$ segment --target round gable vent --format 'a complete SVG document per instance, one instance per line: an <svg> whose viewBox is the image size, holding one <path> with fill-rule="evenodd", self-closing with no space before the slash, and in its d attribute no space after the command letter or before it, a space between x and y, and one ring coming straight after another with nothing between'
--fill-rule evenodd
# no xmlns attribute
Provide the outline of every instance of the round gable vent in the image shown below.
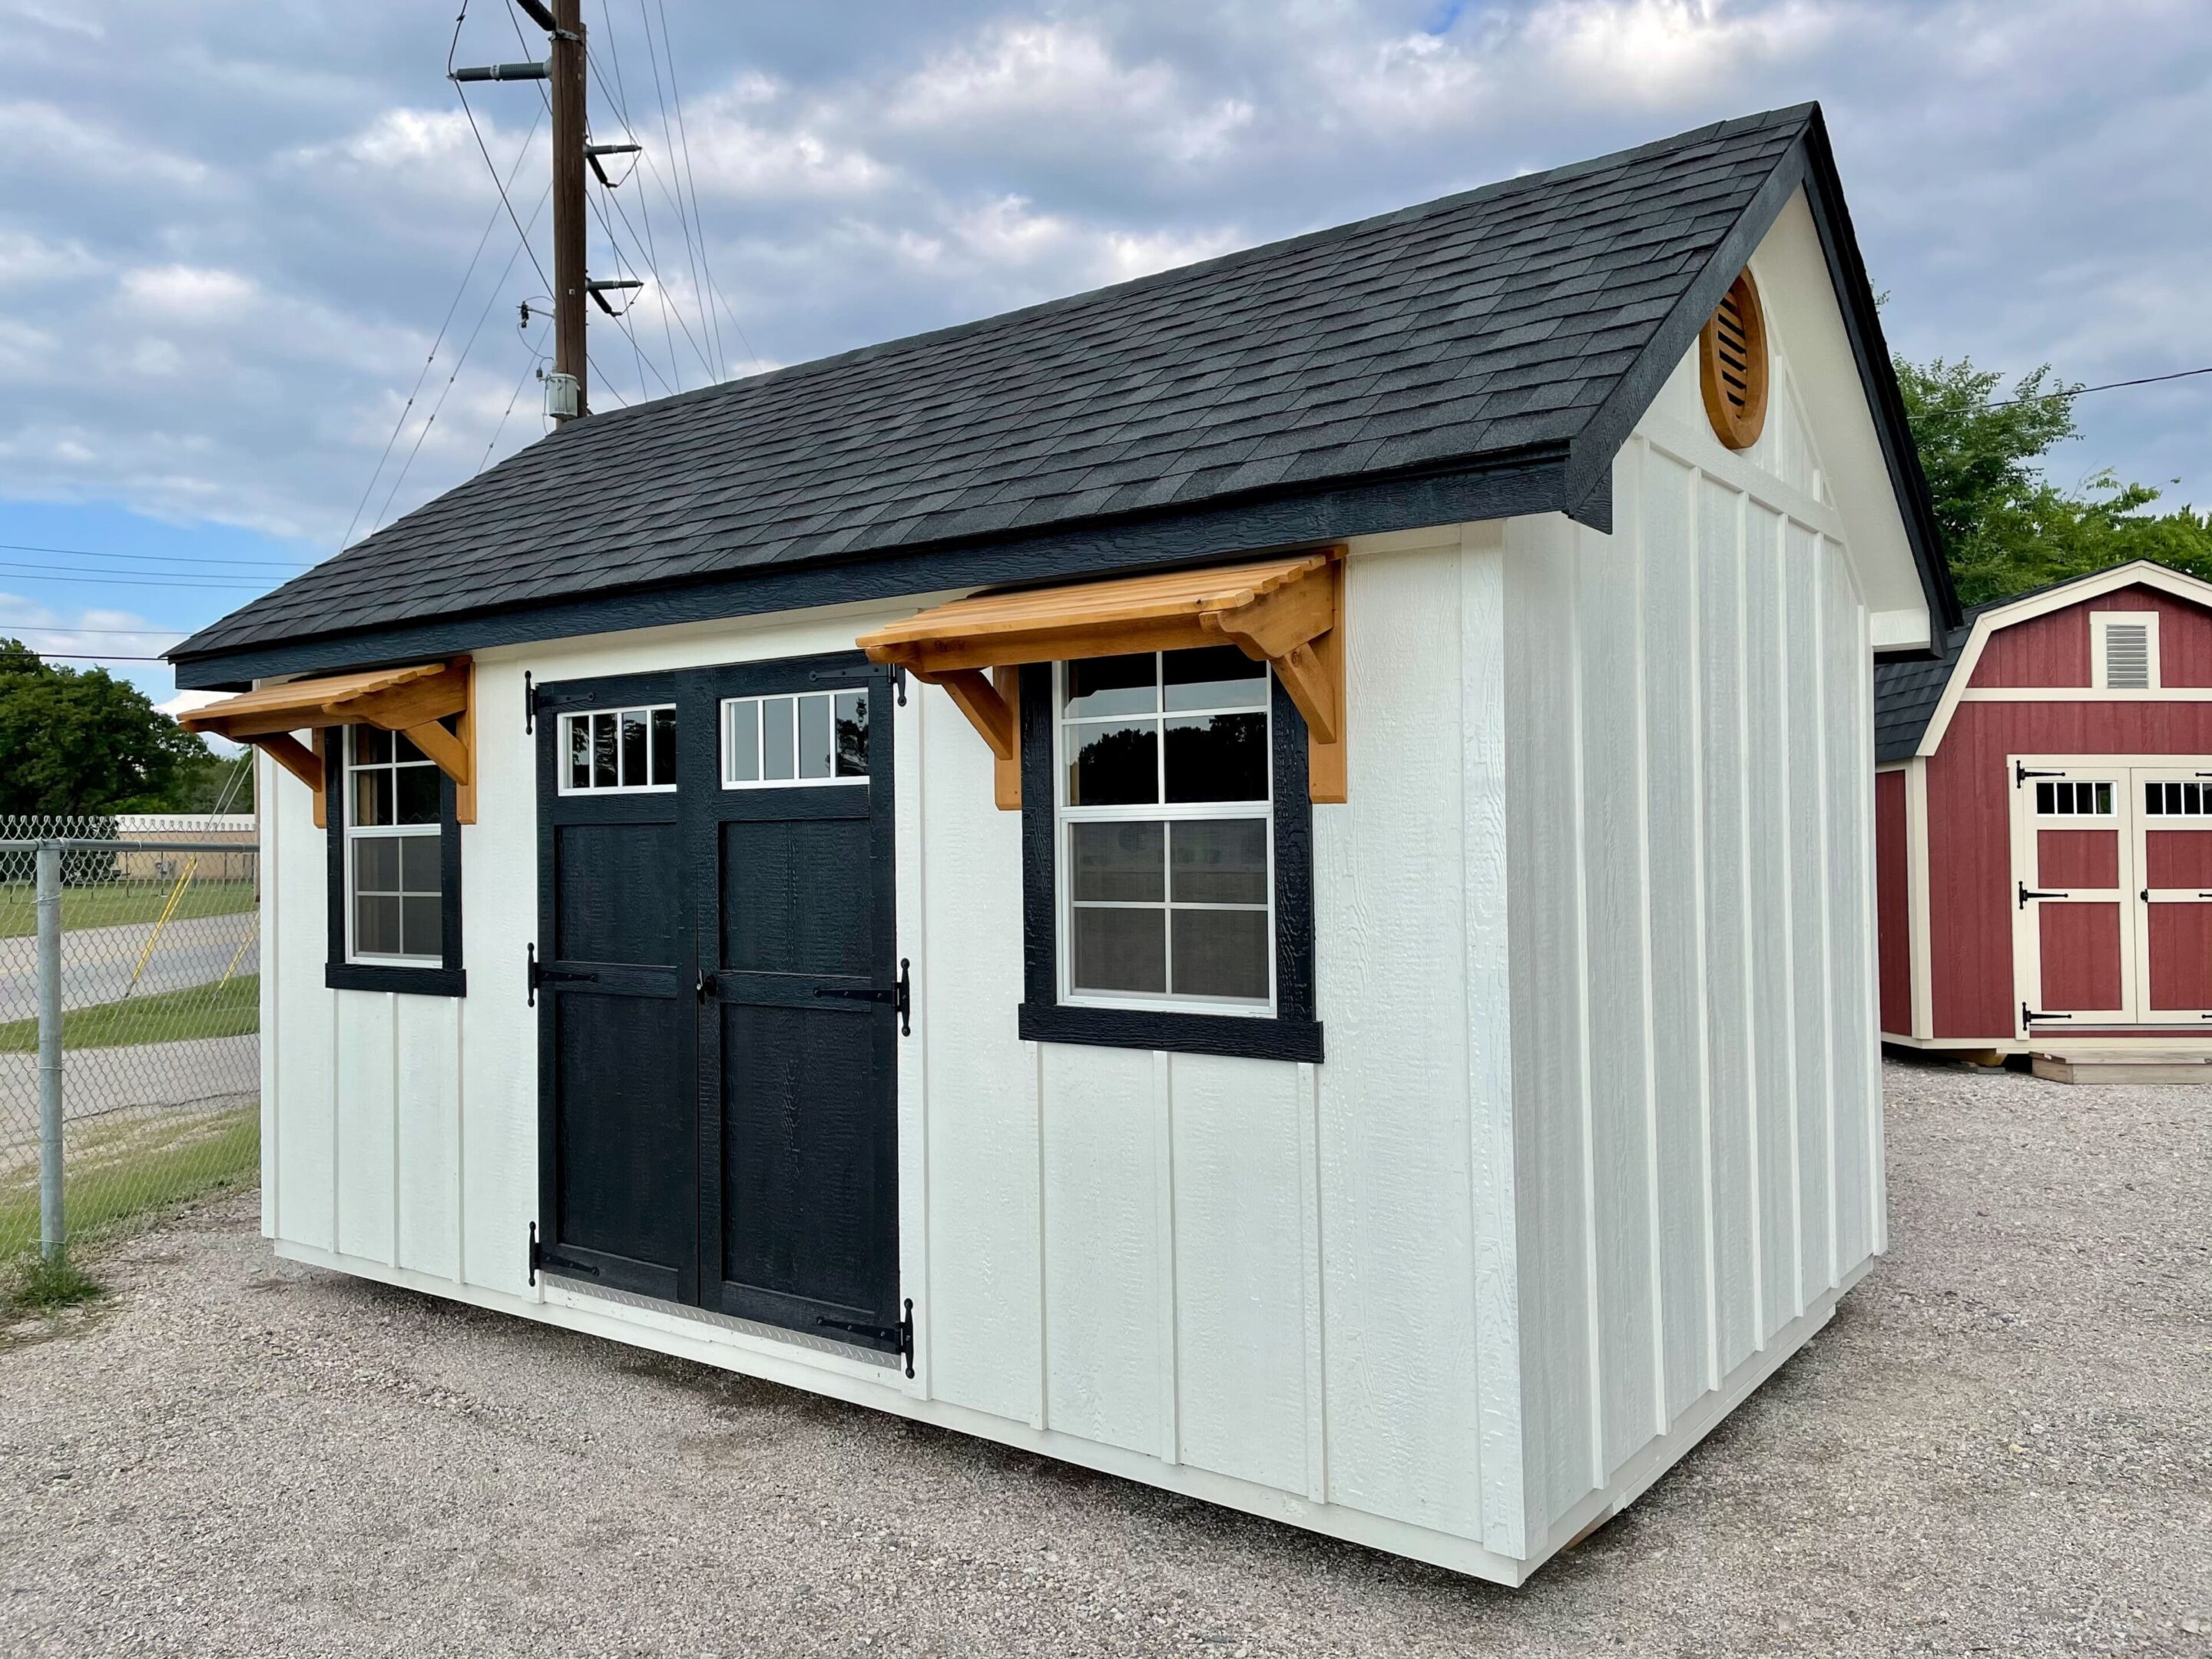
<svg viewBox="0 0 2212 1659"><path fill-rule="evenodd" d="M1716 434L1731 450L1745 450L1757 441L1763 428L1768 398L1768 356L1762 309L1754 280L1747 269L1740 274L1701 332L1699 349L1701 387L1705 406Z"/></svg>

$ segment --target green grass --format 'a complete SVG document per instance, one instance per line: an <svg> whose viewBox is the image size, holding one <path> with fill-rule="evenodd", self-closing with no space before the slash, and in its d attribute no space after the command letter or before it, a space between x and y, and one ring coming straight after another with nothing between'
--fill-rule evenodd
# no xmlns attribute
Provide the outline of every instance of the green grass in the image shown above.
<svg viewBox="0 0 2212 1659"><path fill-rule="evenodd" d="M99 1048L252 1034L258 1030L258 975L252 973L234 975L230 980L67 1011L62 1016L64 1049ZM35 1053L39 1038L36 1019L0 1023L0 1053Z"/></svg>
<svg viewBox="0 0 2212 1659"><path fill-rule="evenodd" d="M15 1314L44 1314L105 1296L105 1288L75 1263L65 1251L49 1259L34 1248L22 1251L0 1276L0 1306Z"/></svg>
<svg viewBox="0 0 2212 1659"><path fill-rule="evenodd" d="M62 896L62 923L65 931L159 921L176 889L173 878L156 882L105 883L64 888ZM256 884L243 880L194 880L185 887L171 920L239 914L256 908ZM18 881L0 887L0 939L31 936L37 929L35 892L30 884Z"/></svg>
<svg viewBox="0 0 2212 1659"><path fill-rule="evenodd" d="M129 1122L70 1125L64 1189L64 1221L72 1244L142 1226L183 1204L219 1189L249 1184L258 1177L260 1152L258 1109L249 1105L211 1112L174 1112ZM9 1260L34 1247L39 1233L38 1171L33 1161L0 1178L0 1260Z"/></svg>

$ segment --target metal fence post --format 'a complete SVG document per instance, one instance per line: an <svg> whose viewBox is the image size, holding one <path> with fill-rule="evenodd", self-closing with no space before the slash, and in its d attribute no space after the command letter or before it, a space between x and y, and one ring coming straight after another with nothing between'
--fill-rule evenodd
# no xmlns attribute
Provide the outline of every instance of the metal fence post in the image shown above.
<svg viewBox="0 0 2212 1659"><path fill-rule="evenodd" d="M64 1248L63 1116L62 849L58 845L41 845L36 854L37 960L40 1126L40 1249L49 1260L59 1257Z"/></svg>

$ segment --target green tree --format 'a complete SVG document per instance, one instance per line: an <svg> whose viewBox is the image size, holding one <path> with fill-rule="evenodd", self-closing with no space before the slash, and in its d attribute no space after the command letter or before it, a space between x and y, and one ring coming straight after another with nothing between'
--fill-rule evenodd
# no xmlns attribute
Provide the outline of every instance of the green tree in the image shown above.
<svg viewBox="0 0 2212 1659"><path fill-rule="evenodd" d="M2124 483L2110 470L2094 474L2072 492L2053 484L2044 473L2044 461L2054 446L2076 436L2070 387L2055 381L2047 365L2021 379L2002 396L1999 374L1978 368L1967 359L1917 365L1898 358L1896 370L1961 602L1975 605L2137 558L2151 558L2212 580L2212 513L2197 514L2186 506L2154 514L2160 492L2141 483Z"/></svg>
<svg viewBox="0 0 2212 1659"><path fill-rule="evenodd" d="M133 686L99 668L82 671L49 665L16 640L0 638L0 814L89 814L171 810L179 781L199 765L215 759L202 739L184 731Z"/></svg>

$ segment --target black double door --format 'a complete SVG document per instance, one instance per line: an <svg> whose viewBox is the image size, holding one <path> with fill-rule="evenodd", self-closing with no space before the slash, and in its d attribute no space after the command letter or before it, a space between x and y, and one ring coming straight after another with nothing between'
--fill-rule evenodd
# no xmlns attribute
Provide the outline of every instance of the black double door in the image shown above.
<svg viewBox="0 0 2212 1659"><path fill-rule="evenodd" d="M533 982L539 1012L541 1160L539 1267L550 1273L864 1346L898 1347L895 1056L903 1006L893 929L892 780L886 672L843 656L547 684L538 690L540 924Z"/></svg>

